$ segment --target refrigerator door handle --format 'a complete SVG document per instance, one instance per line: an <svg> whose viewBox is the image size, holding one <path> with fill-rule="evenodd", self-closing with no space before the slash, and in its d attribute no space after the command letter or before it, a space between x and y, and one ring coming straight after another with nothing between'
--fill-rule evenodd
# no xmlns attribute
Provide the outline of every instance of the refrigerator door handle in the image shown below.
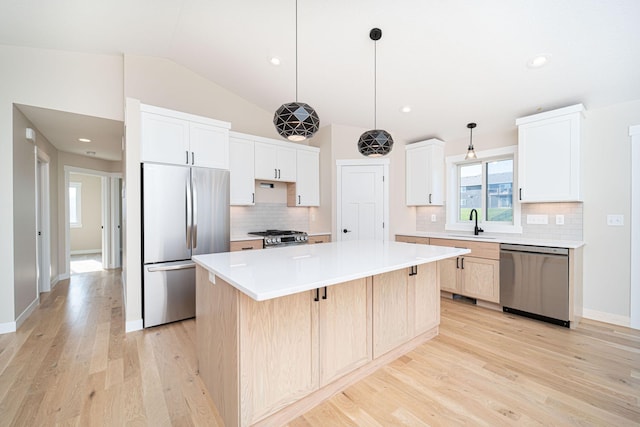
<svg viewBox="0 0 640 427"><path fill-rule="evenodd" d="M168 271L179 270L195 268L195 263L191 262L192 263L187 263L174 265L164 266L152 267L148 267L147 270L149 272L155 272Z"/></svg>
<svg viewBox="0 0 640 427"><path fill-rule="evenodd" d="M192 175L191 179L192 185L192 193L193 191L192 200L193 205L192 228L192 249L197 248L197 229L198 223L197 225L198 211L198 195L196 181Z"/></svg>
<svg viewBox="0 0 640 427"><path fill-rule="evenodd" d="M185 208L186 214L186 245L187 249L191 249L191 228L192 230L191 224L192 220L191 205L192 207L191 198L191 187L189 181L187 181L185 189L186 193L186 204Z"/></svg>

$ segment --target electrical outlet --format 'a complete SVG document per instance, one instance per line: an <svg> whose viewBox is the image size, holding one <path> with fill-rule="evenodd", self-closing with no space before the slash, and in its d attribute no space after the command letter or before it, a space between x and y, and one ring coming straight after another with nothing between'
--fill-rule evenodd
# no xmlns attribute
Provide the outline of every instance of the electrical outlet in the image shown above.
<svg viewBox="0 0 640 427"><path fill-rule="evenodd" d="M556 215L556 225L564 225L564 219L565 221L564 215Z"/></svg>
<svg viewBox="0 0 640 427"><path fill-rule="evenodd" d="M624 224L624 215L620 214L611 214L607 215L607 225L610 226L623 226Z"/></svg>
<svg viewBox="0 0 640 427"><path fill-rule="evenodd" d="M527 216L527 224L545 225L548 224L548 215L536 214L530 214L528 215Z"/></svg>
<svg viewBox="0 0 640 427"><path fill-rule="evenodd" d="M431 217L431 222L435 222L437 221L437 217L436 214L432 214Z"/></svg>

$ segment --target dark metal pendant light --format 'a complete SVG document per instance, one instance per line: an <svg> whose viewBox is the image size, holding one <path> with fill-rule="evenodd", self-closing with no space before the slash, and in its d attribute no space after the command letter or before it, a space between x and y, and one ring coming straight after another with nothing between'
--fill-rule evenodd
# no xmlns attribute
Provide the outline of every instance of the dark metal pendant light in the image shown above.
<svg viewBox="0 0 640 427"><path fill-rule="evenodd" d="M358 149L361 154L370 157L378 157L386 155L391 151L393 144L393 138L386 130L376 129L377 113L377 42L382 36L382 31L378 28L374 28L370 31L369 36L374 42L374 129L364 132L360 137L358 143Z"/></svg>
<svg viewBox="0 0 640 427"><path fill-rule="evenodd" d="M296 0L295 17L295 44L296 48L295 59L295 78L296 82L295 91L295 102L288 103L284 104L278 108L274 115L273 122L279 134L288 140L297 142L302 141L314 135L319 128L319 119L318 115L314 109L306 103L298 102L298 7Z"/></svg>
<svg viewBox="0 0 640 427"><path fill-rule="evenodd" d="M472 141L472 133L473 129L478 125L475 123L468 123L466 128L469 128L470 132L470 142L469 144L467 153L465 157L465 160L476 159L477 157L475 152L474 149Z"/></svg>

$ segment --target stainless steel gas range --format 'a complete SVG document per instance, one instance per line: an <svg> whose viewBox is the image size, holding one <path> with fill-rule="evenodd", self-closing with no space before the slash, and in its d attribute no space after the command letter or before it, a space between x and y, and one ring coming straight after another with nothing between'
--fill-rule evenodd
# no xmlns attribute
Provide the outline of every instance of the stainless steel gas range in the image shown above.
<svg viewBox="0 0 640 427"><path fill-rule="evenodd" d="M302 231L284 230L265 230L267 231L254 232L250 232L247 234L262 236L263 238L263 248L271 248L303 244L307 244L308 240L308 234Z"/></svg>

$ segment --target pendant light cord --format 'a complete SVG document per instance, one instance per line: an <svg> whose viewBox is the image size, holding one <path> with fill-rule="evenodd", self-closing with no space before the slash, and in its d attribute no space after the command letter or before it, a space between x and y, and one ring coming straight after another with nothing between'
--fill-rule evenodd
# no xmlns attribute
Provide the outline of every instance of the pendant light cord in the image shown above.
<svg viewBox="0 0 640 427"><path fill-rule="evenodd" d="M374 129L378 128L377 127L377 41L374 41Z"/></svg>
<svg viewBox="0 0 640 427"><path fill-rule="evenodd" d="M298 1L296 0L295 5L295 101L298 102Z"/></svg>

